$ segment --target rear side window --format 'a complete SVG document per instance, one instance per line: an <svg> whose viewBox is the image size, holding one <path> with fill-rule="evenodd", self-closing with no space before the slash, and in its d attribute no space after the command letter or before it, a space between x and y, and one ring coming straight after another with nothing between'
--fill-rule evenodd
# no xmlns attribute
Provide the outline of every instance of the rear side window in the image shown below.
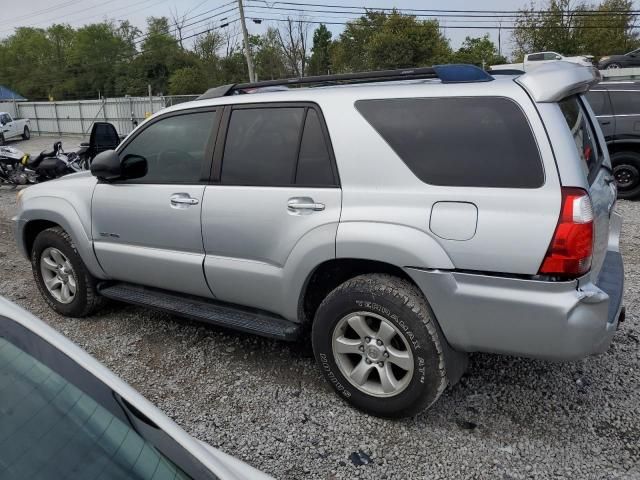
<svg viewBox="0 0 640 480"><path fill-rule="evenodd" d="M585 95L588 101L595 114L595 115L602 116L612 115L611 105L607 91L590 91Z"/></svg>
<svg viewBox="0 0 640 480"><path fill-rule="evenodd" d="M600 167L603 157L598 146L596 138L590 122L586 113L578 97L573 96L559 102L560 107L568 127L573 137L578 152L582 161L583 168L590 182L592 181Z"/></svg>
<svg viewBox="0 0 640 480"><path fill-rule="evenodd" d="M319 186L330 186L334 184L334 179L329 152L318 116L315 110L309 109L307 115L302 138L296 175L296 184L300 185Z"/></svg>
<svg viewBox="0 0 640 480"><path fill-rule="evenodd" d="M544 184L544 175L539 152L528 122L519 106L512 101L502 97L454 97L450 98L421 98L370 100L356 101L356 108L393 149L415 175L425 183L442 186L516 188L538 188Z"/></svg>
<svg viewBox="0 0 640 480"><path fill-rule="evenodd" d="M544 54L540 53L538 54L532 54L527 57L527 60L530 61L539 61L544 60Z"/></svg>
<svg viewBox="0 0 640 480"><path fill-rule="evenodd" d="M222 163L221 182L228 185L260 186L335 186L335 182L330 154L317 112L312 107L243 108L232 111L227 134Z"/></svg>
<svg viewBox="0 0 640 480"><path fill-rule="evenodd" d="M640 91L610 91L611 102L612 102L615 115L621 115L640 114Z"/></svg>

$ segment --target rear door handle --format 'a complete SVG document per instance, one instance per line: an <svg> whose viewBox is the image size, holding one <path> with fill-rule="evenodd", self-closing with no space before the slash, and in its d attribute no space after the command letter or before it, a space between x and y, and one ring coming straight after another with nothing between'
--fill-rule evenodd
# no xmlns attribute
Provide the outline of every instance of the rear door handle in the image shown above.
<svg viewBox="0 0 640 480"><path fill-rule="evenodd" d="M611 123L611 121L603 121L602 120L601 125L610 125Z"/></svg>
<svg viewBox="0 0 640 480"><path fill-rule="evenodd" d="M189 206L196 205L199 203L198 199L192 197L186 193L175 193L170 198L170 202L172 207L181 208L185 208Z"/></svg>
<svg viewBox="0 0 640 480"><path fill-rule="evenodd" d="M321 211L325 209L325 205L321 203L316 203L312 198L308 197L296 197L288 199L288 210L293 212L300 211Z"/></svg>

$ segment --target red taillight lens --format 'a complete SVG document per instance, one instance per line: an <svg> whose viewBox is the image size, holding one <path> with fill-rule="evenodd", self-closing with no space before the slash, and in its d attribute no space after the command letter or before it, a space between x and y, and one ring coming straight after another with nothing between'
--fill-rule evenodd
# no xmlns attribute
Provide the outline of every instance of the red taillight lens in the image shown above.
<svg viewBox="0 0 640 480"><path fill-rule="evenodd" d="M586 191L576 188L568 188L562 187L562 203L560 217L549 248L540 268L539 274L575 277L584 274L590 269L593 249L593 213L591 201Z"/></svg>

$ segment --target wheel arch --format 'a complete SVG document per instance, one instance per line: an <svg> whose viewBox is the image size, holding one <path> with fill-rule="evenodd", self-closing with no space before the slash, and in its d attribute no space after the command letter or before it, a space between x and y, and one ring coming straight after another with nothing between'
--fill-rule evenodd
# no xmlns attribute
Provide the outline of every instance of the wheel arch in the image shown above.
<svg viewBox="0 0 640 480"><path fill-rule="evenodd" d="M24 208L17 221L16 239L26 256L30 258L32 246L38 234L49 228L59 226L69 234L84 264L92 275L100 279L107 279L106 275L100 266L93 250L93 243L91 237L87 232L73 206L63 199L52 197L40 197L29 201L28 207Z"/></svg>
<svg viewBox="0 0 640 480"><path fill-rule="evenodd" d="M304 323L311 324L319 305L330 292L344 282L359 275L377 273L386 273L403 279L417 286L411 277L399 266L376 260L357 258L335 258L323 262L315 267L308 275L301 289L298 301L298 318Z"/></svg>

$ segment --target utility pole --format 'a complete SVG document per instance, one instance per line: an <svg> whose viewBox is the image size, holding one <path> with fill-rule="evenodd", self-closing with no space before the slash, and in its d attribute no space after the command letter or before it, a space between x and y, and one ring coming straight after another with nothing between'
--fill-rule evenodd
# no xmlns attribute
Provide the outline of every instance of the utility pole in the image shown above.
<svg viewBox="0 0 640 480"><path fill-rule="evenodd" d="M256 81L255 76L253 64L249 47L249 41L245 18L244 13L242 0L238 0L238 4L239 10L242 29L243 33L245 54L249 73L249 81L253 83Z"/></svg>

